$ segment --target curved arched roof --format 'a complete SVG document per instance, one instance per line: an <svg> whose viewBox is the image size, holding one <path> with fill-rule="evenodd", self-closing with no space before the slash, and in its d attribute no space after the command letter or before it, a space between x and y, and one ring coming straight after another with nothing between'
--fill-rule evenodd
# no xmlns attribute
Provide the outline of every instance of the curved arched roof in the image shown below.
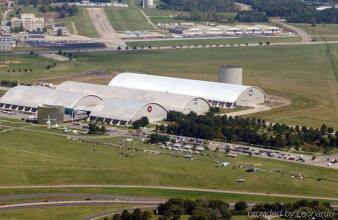
<svg viewBox="0 0 338 220"><path fill-rule="evenodd" d="M187 103L194 99L198 98L204 100L207 105L209 105L208 101L198 97L176 94L167 93L163 92L149 91L112 86L108 86L88 83L75 82L71 81L67 81L58 85L56 89L59 90L73 92L78 92L86 94L95 95L100 97L104 99L106 97L112 97L130 99L135 99L150 103L157 103L163 106L169 111L181 111L185 108Z"/></svg>
<svg viewBox="0 0 338 220"><path fill-rule="evenodd" d="M216 82L195 80L172 77L168 77L151 75L135 73L122 73L115 77L110 81L109 86L116 86L120 87L144 90L162 92L166 92L176 94L181 94L190 96L201 97L209 100L233 103L235 103L239 96L246 90L255 87L249 86Z"/></svg>
<svg viewBox="0 0 338 220"><path fill-rule="evenodd" d="M148 103L138 100L127 99L113 98L106 98L92 109L90 116L105 118L114 119L125 121L131 121L135 115L143 106L151 104L160 106L159 105L155 103ZM160 108L162 108L166 111L163 107Z"/></svg>
<svg viewBox="0 0 338 220"><path fill-rule="evenodd" d="M88 95L80 93L70 92L57 90L43 87L23 86L17 86L12 88L3 95L0 100L0 103L29 107L35 108L39 105L45 104L50 105L58 105L63 106L67 108L73 108L78 102L84 98L88 97Z"/></svg>

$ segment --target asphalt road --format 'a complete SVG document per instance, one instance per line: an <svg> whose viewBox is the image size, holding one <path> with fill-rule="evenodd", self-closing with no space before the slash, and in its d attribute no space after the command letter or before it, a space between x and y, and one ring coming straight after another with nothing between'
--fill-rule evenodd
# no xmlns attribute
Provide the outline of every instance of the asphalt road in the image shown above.
<svg viewBox="0 0 338 220"><path fill-rule="evenodd" d="M338 197L313 196L300 195L284 194L265 192L255 192L243 191L233 190L211 189L203 188L183 187L163 186L141 185L127 185L109 184L105 185L89 184L67 184L63 185L28 185L6 186L0 186L0 190L3 189L36 189L59 188L131 188L154 189L176 190L185 191L203 192L226 193L233 194L252 195L263 196L282 197L289 198L310 199L316 199L325 200L338 201Z"/></svg>
<svg viewBox="0 0 338 220"><path fill-rule="evenodd" d="M102 205L123 204L130 205L128 204L143 205L148 205L154 207L155 207L160 203L164 201L149 201L137 200L133 201L127 200L74 200L72 201L61 201L43 202L39 202L21 203L6 205L0 205L0 211L5 211L21 209L34 208L58 207L77 206L85 206Z"/></svg>
<svg viewBox="0 0 338 220"><path fill-rule="evenodd" d="M311 42L312 40L311 36L306 32L300 28L293 26L284 22L272 21L275 23L290 30L294 32L302 38L302 42Z"/></svg>

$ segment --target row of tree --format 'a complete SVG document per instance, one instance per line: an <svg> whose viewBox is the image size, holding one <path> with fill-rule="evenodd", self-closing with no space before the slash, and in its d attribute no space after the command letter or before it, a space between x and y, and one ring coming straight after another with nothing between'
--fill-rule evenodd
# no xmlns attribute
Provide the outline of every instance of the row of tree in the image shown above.
<svg viewBox="0 0 338 220"><path fill-rule="evenodd" d="M331 207L330 203L326 202L303 200L285 203L283 204L278 202L274 203L259 203L254 205L253 208L249 209L248 204L244 201L240 201L234 204L234 209L230 210L228 204L221 200L199 200L201 199L194 200L177 198L173 198L159 205L156 211L160 218L158 219L178 219L183 215L189 215L191 220L212 220L220 219L224 220L229 219L234 215L250 215L259 219L265 219L260 217L265 217L262 215L275 214L285 219L302 220L310 219L329 220L337 219L338 215Z"/></svg>
<svg viewBox="0 0 338 220"><path fill-rule="evenodd" d="M91 134L104 134L106 131L106 127L104 123L90 122L89 121L88 128L88 133Z"/></svg>
<svg viewBox="0 0 338 220"><path fill-rule="evenodd" d="M132 125L134 129L137 129L145 127L148 125L149 125L149 119L146 117L142 117L138 120L133 121Z"/></svg>
<svg viewBox="0 0 338 220"><path fill-rule="evenodd" d="M231 219L231 215L228 204L222 200L193 200L177 198L173 198L168 200L168 201L164 203L159 205L157 209L157 213L164 219L179 219L183 215L190 215L190 219L193 220L222 219L224 220Z"/></svg>
<svg viewBox="0 0 338 220"><path fill-rule="evenodd" d="M43 13L52 12L57 12L60 18L63 18L69 16L73 16L77 14L78 12L78 7L74 5L64 4L60 5L62 6L56 5L56 6L44 4L44 5L39 6L39 11Z"/></svg>
<svg viewBox="0 0 338 220"><path fill-rule="evenodd" d="M172 122L165 126L157 126L157 130L171 134L180 135L204 139L218 139L236 142L243 142L251 144L275 148L294 147L296 148L310 146L316 146L314 149L327 151L333 148L338 148L338 132L331 127L327 127L324 123L319 130L319 128L312 128L296 126L289 126L285 124L267 124L264 120L253 118L247 118L220 116L210 112L205 115L197 115L192 112L187 115L177 112L169 112L168 114L167 121Z"/></svg>
<svg viewBox="0 0 338 220"><path fill-rule="evenodd" d="M316 10L316 7L307 3L303 1L295 0L238 0L239 2L251 5L254 11L262 12L266 14L266 16L272 17L276 17L276 16L285 18L288 22L301 23L338 23L338 9L334 8L321 11Z"/></svg>
<svg viewBox="0 0 338 220"><path fill-rule="evenodd" d="M235 7L233 1L231 0L161 0L160 4L157 6L162 9L166 9L182 11L190 11L193 9L197 9L201 12L207 12L210 10L215 10L218 12L235 11Z"/></svg>
<svg viewBox="0 0 338 220"><path fill-rule="evenodd" d="M127 210L123 210L121 214L119 213L113 215L112 220L148 220L152 219L152 214L151 212L147 210L143 211L140 209L138 208L133 211L134 212L130 212ZM107 217L106 219L108 219Z"/></svg>

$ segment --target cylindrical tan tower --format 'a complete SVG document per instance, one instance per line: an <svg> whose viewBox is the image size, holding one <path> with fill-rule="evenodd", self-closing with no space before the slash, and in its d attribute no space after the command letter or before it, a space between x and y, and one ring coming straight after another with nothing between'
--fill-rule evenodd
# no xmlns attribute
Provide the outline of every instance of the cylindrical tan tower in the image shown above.
<svg viewBox="0 0 338 220"><path fill-rule="evenodd" d="M239 66L229 65L221 65L219 68L219 82L224 83L238 84L242 84L243 76L243 68Z"/></svg>
<svg viewBox="0 0 338 220"><path fill-rule="evenodd" d="M154 5L153 0L143 0L143 8L154 8Z"/></svg>

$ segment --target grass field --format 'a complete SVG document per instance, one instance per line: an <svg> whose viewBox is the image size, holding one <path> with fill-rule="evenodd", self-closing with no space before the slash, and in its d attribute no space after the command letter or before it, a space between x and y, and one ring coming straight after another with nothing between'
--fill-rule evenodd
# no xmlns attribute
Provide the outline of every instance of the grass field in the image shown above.
<svg viewBox="0 0 338 220"><path fill-rule="evenodd" d="M68 219L77 220L81 220L85 218L96 214L100 214L106 212L113 212L118 211L125 208L129 208L132 206L124 205L112 205L108 206L91 206L69 207L54 207L35 209L14 210L10 211L0 211L0 220L44 220L46 219L51 220Z"/></svg>
<svg viewBox="0 0 338 220"><path fill-rule="evenodd" d="M153 30L153 27L149 24L145 18L137 8L131 7L129 8L105 8L105 12L111 24L116 31L146 31Z"/></svg>
<svg viewBox="0 0 338 220"><path fill-rule="evenodd" d="M45 15L39 11L38 8L39 7L33 7L32 5L24 6L26 5L21 5L17 3L14 3L14 5L13 9L9 14L8 12L7 17L15 16L15 12L18 10L20 10L21 13L33 13L36 14L34 15L38 17L42 17Z"/></svg>
<svg viewBox="0 0 338 220"><path fill-rule="evenodd" d="M72 16L64 18L59 18L54 21L57 23L61 23L65 24L68 29L74 34L74 31L71 23L73 22L75 25L78 35L80 35L88 37L98 37L98 34L97 34L95 29L91 22L86 8L80 7L78 7L78 13L76 16Z"/></svg>
<svg viewBox="0 0 338 220"><path fill-rule="evenodd" d="M318 40L324 40L324 39L329 41L332 40L338 40L338 24L318 24L315 26L310 25L312 24L291 24L293 25L301 28L304 30L313 37L314 37Z"/></svg>
<svg viewBox="0 0 338 220"><path fill-rule="evenodd" d="M28 130L23 130L18 127L26 126L20 122L15 130L0 133L1 142L0 147L0 176L1 174L0 185L24 185L47 184L126 184L149 185L182 186L222 189L259 192L271 192L302 195L317 195L334 197L338 195L337 183L338 173L333 169L306 166L299 164L291 164L286 162L255 158L241 157L233 159L222 156L221 160L227 160L233 165L254 164L262 169L273 170L270 172L246 173L245 169L232 167L220 168L215 167L216 154L211 151L209 156L199 156L198 160L190 161L167 154L153 155L143 153L143 149L150 147L139 142L123 145L137 148L139 151L128 151L129 157L122 156L121 152L127 151L96 145L97 151L92 151L93 144L81 143L69 140L65 137ZM307 177L303 180L289 177L301 173ZM246 183L235 183L237 178L246 178ZM316 178L323 178L319 183ZM110 139L114 142L119 140Z"/></svg>
<svg viewBox="0 0 338 220"><path fill-rule="evenodd" d="M338 129L338 101L337 94L338 88L327 51L326 45L307 45L309 46L255 47L243 47L204 49L167 50L159 51L146 51L122 53L95 53L79 55L78 61L58 63L54 69L46 70L46 65L52 63L47 59L28 55L24 56L0 56L0 60L9 60L21 62L0 68L0 79L18 79L26 81L30 81L38 79L55 81L72 80L82 80L108 83L115 73L129 71L206 80L217 80L218 66L222 64L232 64L244 66L244 83L261 87L268 93L282 96L291 99L292 105L255 115L269 120L287 123L320 127L323 122ZM25 68L32 67L34 72L7 72L8 69L17 68ZM332 45L331 50L334 57L333 60L337 60L338 46ZM107 74L86 74L93 71L103 71Z"/></svg>
<svg viewBox="0 0 338 220"><path fill-rule="evenodd" d="M261 42L265 44L267 42L273 43L280 42L293 42L300 41L300 37L243 37L242 38L238 38L216 39L191 39L187 40L183 39L170 40L152 41L141 41L127 42L128 47L129 46L151 46L155 47L162 46L179 46L181 45L186 46L191 45L189 46L200 45L208 45L223 44L221 45L228 44L238 44L253 43L257 43Z"/></svg>

